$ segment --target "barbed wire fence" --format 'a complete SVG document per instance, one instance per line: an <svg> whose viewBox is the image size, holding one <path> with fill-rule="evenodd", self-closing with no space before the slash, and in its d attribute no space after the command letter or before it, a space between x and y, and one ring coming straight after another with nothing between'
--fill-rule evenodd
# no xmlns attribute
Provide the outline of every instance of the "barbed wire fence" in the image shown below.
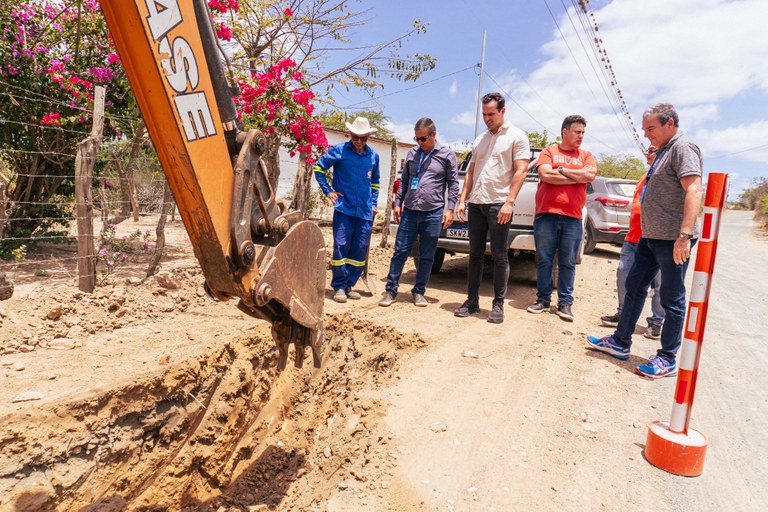
<svg viewBox="0 0 768 512"><path fill-rule="evenodd" d="M115 152L102 149L96 161L101 170L101 175L87 178L90 194L88 199L79 199L70 195L58 195L48 201L9 201L6 188L9 180L0 168L0 242L12 242L19 247L8 259L0 259L0 275L5 274L8 281L24 284L44 283L50 279L78 286L83 274L97 286L130 278L146 279L157 251L158 229L164 207L169 213L164 227L173 231L172 236L165 236L165 246L160 248L169 258L194 260L191 244L181 221L181 216L171 193L164 199L167 181L157 162L136 168L127 183L119 179L118 167L126 165L126 160ZM53 207L64 214L52 216L19 216L3 218L4 213L22 205L37 209ZM13 236L13 224L45 221L53 227L22 236ZM57 178L61 176L12 172L13 179L28 178ZM84 221L92 221L94 228L89 234L78 233L77 224ZM93 254L79 255L76 248L80 242L95 248ZM317 221L325 211L315 197L312 217ZM127 186L133 198L126 200L124 190ZM91 265L86 273L77 269L87 264ZM295 164L291 160L280 159L281 164ZM59 153L72 158L76 157L76 153ZM43 156L44 152L23 151ZM82 210L90 204L91 210ZM167 263L168 257L163 257L162 261ZM10 149L8 153L21 151ZM126 209L131 214L124 216Z"/></svg>
<svg viewBox="0 0 768 512"><path fill-rule="evenodd" d="M71 127L12 119L0 119L7 126L37 134L38 147L17 147L7 144L0 148L0 276L12 281L33 282L54 276L75 283L81 290L90 291L108 277L119 277L120 269L136 276L138 261L151 260L146 267L147 274L153 272L159 260L157 251L191 254L189 240L183 227L174 223L180 215L143 123L134 118L108 113L95 100L93 109L78 106L86 120L92 117L94 124L90 134ZM65 183L68 191L43 200L11 193L16 188L29 187L34 180L47 180L57 187ZM38 93L0 81L5 88L0 96L74 108L71 104L58 102ZM326 221L332 208L324 205L314 181L309 178L311 194L307 206L313 220ZM129 124L134 130L102 142L100 133L106 116L113 128L116 119L124 129ZM61 134L81 134L84 138L76 147L47 144L47 140L58 140ZM28 158L57 163L47 172L39 172L34 166L12 165ZM183 235L165 238L161 232L163 210L169 213L169 226ZM274 192L289 202L295 189L287 188L282 180ZM292 170L298 163L281 155L279 163ZM75 161L75 176L64 170ZM166 247L156 247L155 240L168 240ZM18 226L34 226L25 230ZM77 175L85 169L85 176ZM290 172L284 177L294 178Z"/></svg>
<svg viewBox="0 0 768 512"><path fill-rule="evenodd" d="M75 153L56 151L32 151L5 147L0 152L1 158L6 153L18 158L19 154L41 159L62 158L75 162L75 176L20 172L0 158L0 242L5 247L12 247L0 262L0 275L5 281L26 283L56 276L76 284L80 290L90 292L107 277L116 276L118 269L126 268L144 258L135 258L140 252L153 253L145 272L147 276L153 274L166 246L153 244L154 239L146 218L161 211L171 211L171 223L176 218L176 204L167 190L167 182L157 166L142 173L123 173L124 153L108 149L100 151L103 123L103 90L97 87L94 101L93 126L89 135L78 143ZM9 190L40 179L65 181L74 185L74 200L69 184L70 193L57 194L44 201L14 199ZM68 130L58 126L39 126L25 123L37 129ZM165 239L159 231L164 223L159 223L154 236L161 240ZM93 171L97 161L101 169L101 175L94 178ZM182 251L189 241L185 238L177 244ZM26 232L16 226L35 226ZM40 215L41 210L54 212L49 216ZM29 128L19 121L21 129ZM118 227L128 218L132 221ZM143 137L143 125L138 137ZM13 212L28 212L20 216Z"/></svg>

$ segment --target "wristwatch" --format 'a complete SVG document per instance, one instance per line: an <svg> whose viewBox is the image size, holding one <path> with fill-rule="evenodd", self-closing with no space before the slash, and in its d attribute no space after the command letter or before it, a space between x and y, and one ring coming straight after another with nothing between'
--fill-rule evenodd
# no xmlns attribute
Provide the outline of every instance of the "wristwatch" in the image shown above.
<svg viewBox="0 0 768 512"><path fill-rule="evenodd" d="M683 232L680 232L677 237L678 238L682 240L688 240L692 239L692 234Z"/></svg>

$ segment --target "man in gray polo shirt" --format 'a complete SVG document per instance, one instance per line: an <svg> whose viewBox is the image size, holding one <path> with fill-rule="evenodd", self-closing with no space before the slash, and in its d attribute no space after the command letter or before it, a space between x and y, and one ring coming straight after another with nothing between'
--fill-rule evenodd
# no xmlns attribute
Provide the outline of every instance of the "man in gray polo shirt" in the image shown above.
<svg viewBox="0 0 768 512"><path fill-rule="evenodd" d="M491 311L487 319L490 323L502 323L504 318L504 303L509 275L509 267L507 238L517 196L525 180L530 156L530 145L527 135L521 130L505 120L505 99L500 93L488 93L482 99L482 116L488 129L474 141L471 159L457 207L457 213L462 216L466 208L468 218L470 255L468 269L467 300L453 312L456 317L466 317L479 311L479 289L483 271L483 262L487 241L489 241L493 260L493 277L494 295Z"/></svg>
<svg viewBox="0 0 768 512"><path fill-rule="evenodd" d="M679 132L679 117L673 106L667 103L660 103L646 111L643 116L643 130L652 145L657 147L656 157L647 175L645 188L640 196L642 236L638 244L634 263L627 276L625 301L615 334L601 338L588 336L589 347L623 360L629 357L631 337L642 311L649 285L659 270L661 274L660 298L666 315L661 334L661 347L649 362L635 368L636 373L651 378L677 375L676 354L680 347L686 308L685 287L684 282L692 247L699 235L697 221L702 195L702 174L703 162L700 149Z"/></svg>
<svg viewBox="0 0 768 512"><path fill-rule="evenodd" d="M410 150L404 164L400 186L394 202L393 212L395 220L399 224L385 292L378 305L387 307L396 299L400 279L404 265L417 238L419 239L419 258L415 284L412 290L413 301L416 306L423 307L429 305L424 295L432 267L441 229L446 229L453 221L453 216L459 190L457 165L454 151L436 141L437 132L433 121L426 117L418 120L414 128L417 147Z"/></svg>

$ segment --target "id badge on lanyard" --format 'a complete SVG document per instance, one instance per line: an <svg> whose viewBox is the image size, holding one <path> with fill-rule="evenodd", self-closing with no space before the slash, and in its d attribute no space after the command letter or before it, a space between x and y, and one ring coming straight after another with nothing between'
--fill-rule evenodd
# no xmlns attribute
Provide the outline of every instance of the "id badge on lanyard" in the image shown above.
<svg viewBox="0 0 768 512"><path fill-rule="evenodd" d="M644 200L647 188L650 180L656 168L656 165L660 160L663 155L667 149L666 147L660 151L656 156L646 176L646 181L643 187L640 198L641 204Z"/></svg>
<svg viewBox="0 0 768 512"><path fill-rule="evenodd" d="M425 155L422 149L422 157L419 162L416 172L416 176L412 177L410 186L410 190L417 190L419 181L419 176L422 165L424 161L428 159L431 154L434 150L434 147L430 152Z"/></svg>

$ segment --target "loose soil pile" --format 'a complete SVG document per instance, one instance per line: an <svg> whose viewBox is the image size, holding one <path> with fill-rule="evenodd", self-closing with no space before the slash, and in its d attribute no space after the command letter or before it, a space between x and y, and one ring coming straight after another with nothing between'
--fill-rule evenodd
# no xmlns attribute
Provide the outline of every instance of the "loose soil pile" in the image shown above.
<svg viewBox="0 0 768 512"><path fill-rule="evenodd" d="M328 315L324 336L324 367L275 372L276 351L267 325L240 314L232 305L215 303L202 292L202 276L197 269L187 267L140 284L117 284L98 288L94 295L58 290L46 298L25 297L4 308L2 373L4 378L3 403L11 403L0 425L0 508L4 510L200 510L250 510L280 505L280 510L319 510L336 489L375 482L388 470L387 463L371 465L370 460L385 461L388 439L378 420L384 412L380 402L366 395L394 377L400 359L426 345L423 339L347 315Z"/></svg>

